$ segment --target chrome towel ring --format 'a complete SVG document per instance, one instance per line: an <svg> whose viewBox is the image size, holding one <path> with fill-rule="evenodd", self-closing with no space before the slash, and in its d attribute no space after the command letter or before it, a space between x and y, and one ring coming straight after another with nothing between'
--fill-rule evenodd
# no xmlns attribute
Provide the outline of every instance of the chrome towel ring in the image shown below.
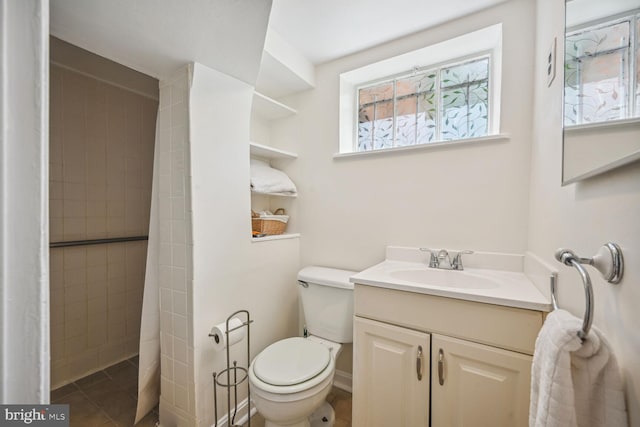
<svg viewBox="0 0 640 427"><path fill-rule="evenodd" d="M568 266L572 266L577 269L583 281L585 292L585 309L582 328L577 335L584 341L590 330L593 319L594 301L592 285L590 277L587 271L582 264L590 265L597 269L602 275L604 279L613 284L619 284L622 278L624 269L624 263L620 247L614 243L605 243L593 257L589 258L578 257L572 250L566 249L558 249L555 253L556 260ZM555 276L551 277L551 298L554 309L558 309Z"/></svg>

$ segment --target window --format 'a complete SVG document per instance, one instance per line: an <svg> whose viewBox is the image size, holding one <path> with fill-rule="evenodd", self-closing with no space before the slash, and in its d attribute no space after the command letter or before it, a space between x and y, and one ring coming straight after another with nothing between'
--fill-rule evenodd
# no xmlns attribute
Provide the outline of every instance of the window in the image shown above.
<svg viewBox="0 0 640 427"><path fill-rule="evenodd" d="M490 57L485 55L474 59L433 68L419 70L377 83L358 87L357 151L366 151L444 141L486 136L488 131L489 93L489 69Z"/></svg>
<svg viewBox="0 0 640 427"><path fill-rule="evenodd" d="M565 91L564 124L569 126L640 117L640 95L639 76L640 64L638 36L640 32L640 15L631 15L597 24L588 24L576 30L567 33L565 40Z"/></svg>
<svg viewBox="0 0 640 427"><path fill-rule="evenodd" d="M500 133L500 113L502 58L502 24L495 24L490 26L340 73L339 121L339 151L334 157L349 157L402 150L427 149L438 145L463 141L478 142L493 138L509 139Z"/></svg>

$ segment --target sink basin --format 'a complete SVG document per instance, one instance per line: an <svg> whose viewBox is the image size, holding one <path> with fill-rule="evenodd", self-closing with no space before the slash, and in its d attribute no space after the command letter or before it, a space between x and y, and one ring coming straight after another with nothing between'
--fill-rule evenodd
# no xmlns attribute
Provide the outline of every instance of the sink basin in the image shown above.
<svg viewBox="0 0 640 427"><path fill-rule="evenodd" d="M425 268L421 269L408 269L392 271L389 273L392 278L429 286L446 287L462 289L491 289L500 287L500 283L492 279L479 274L472 273L465 271L445 270L429 268Z"/></svg>

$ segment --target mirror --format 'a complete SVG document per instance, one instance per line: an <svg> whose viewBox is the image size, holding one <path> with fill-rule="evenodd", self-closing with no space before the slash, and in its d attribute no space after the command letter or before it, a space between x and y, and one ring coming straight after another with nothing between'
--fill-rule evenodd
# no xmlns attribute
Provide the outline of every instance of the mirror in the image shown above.
<svg viewBox="0 0 640 427"><path fill-rule="evenodd" d="M565 185L591 177L640 158L640 0L567 0L564 54L564 123L562 184Z"/></svg>

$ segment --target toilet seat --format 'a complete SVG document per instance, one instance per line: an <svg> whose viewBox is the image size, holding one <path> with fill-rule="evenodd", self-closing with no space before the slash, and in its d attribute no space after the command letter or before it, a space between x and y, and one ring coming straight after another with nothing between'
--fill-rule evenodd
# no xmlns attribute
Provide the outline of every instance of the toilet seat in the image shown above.
<svg viewBox="0 0 640 427"><path fill-rule="evenodd" d="M252 385L266 392L283 395L297 393L308 390L333 377L335 370L335 361L327 347L315 341L298 337L294 337L279 341L269 346L258 355L251 364L249 371L249 378Z"/></svg>
<svg viewBox="0 0 640 427"><path fill-rule="evenodd" d="M294 337L279 341L270 345L257 356L254 361L254 372L261 381L274 386L289 386L299 384L312 379L326 369L329 364L331 356L329 349L325 346L317 342L298 337Z"/></svg>

